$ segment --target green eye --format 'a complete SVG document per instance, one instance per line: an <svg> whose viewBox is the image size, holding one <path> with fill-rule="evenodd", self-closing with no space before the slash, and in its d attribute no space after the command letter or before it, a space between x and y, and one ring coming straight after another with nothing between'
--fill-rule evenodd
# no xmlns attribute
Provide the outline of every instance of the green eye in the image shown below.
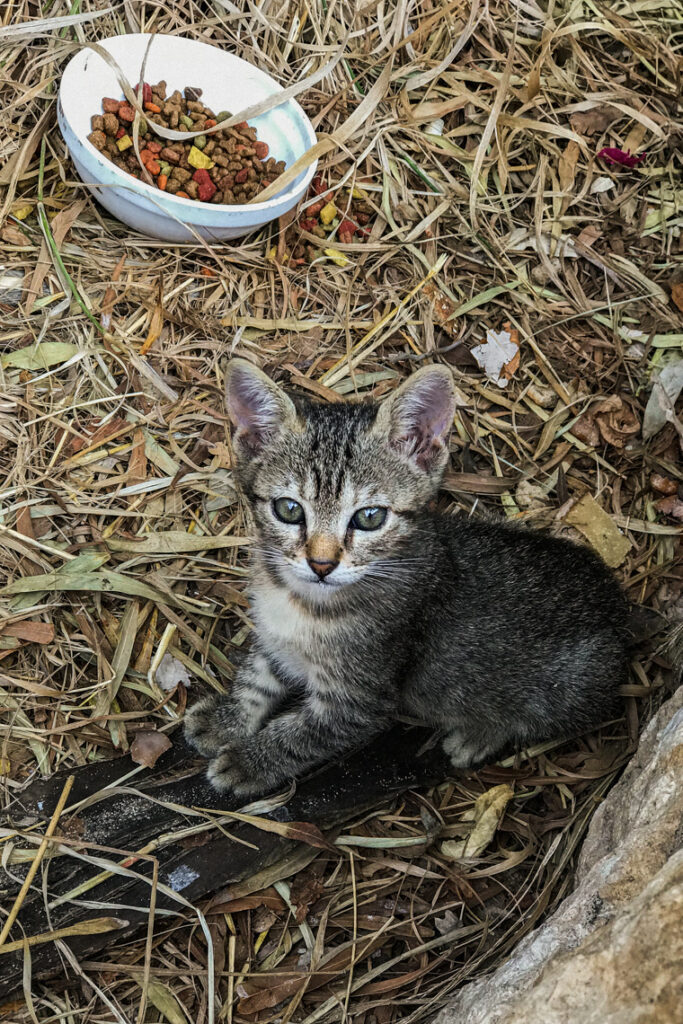
<svg viewBox="0 0 683 1024"><path fill-rule="evenodd" d="M385 523L387 515L387 509L383 507L368 507L356 511L353 516L350 524L352 528L367 531L372 531L378 529Z"/></svg>
<svg viewBox="0 0 683 1024"><path fill-rule="evenodd" d="M305 520L304 510L300 504L293 499L286 497L274 500L273 505L273 510L276 517L282 522L292 525L297 525L302 524Z"/></svg>

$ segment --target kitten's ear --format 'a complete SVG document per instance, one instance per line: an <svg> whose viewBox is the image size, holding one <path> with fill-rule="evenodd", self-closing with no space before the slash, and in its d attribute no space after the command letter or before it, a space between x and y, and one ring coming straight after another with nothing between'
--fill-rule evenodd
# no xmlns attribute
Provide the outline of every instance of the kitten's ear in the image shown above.
<svg viewBox="0 0 683 1024"><path fill-rule="evenodd" d="M447 456L447 442L455 414L455 394L452 376L449 370L440 364L420 369L385 400L378 413L377 428L387 435L391 447L426 472L441 470L445 464Z"/></svg>
<svg viewBox="0 0 683 1024"><path fill-rule="evenodd" d="M282 430L296 426L296 409L290 398L259 369L244 359L234 358L228 365L225 382L227 411L235 430L233 440L237 454L249 457L259 454L268 441Z"/></svg>

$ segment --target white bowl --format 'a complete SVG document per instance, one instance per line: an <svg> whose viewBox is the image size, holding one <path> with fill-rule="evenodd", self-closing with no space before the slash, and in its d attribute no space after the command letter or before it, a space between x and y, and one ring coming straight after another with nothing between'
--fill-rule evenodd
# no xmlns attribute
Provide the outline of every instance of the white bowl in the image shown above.
<svg viewBox="0 0 683 1024"><path fill-rule="evenodd" d="M101 98L123 96L114 71L94 50L85 48L72 58L62 75L58 103L58 122L78 174L100 203L127 225L148 235L175 243L197 240L189 226L206 240L217 241L239 237L271 221L293 208L305 193L317 168L314 162L281 193L267 202L246 205L209 204L177 197L131 177L108 160L88 140L91 116L102 113ZM202 100L214 110L237 112L282 90L279 84L260 70L232 54L210 45L183 37L155 34L147 58L144 80L152 84L165 78L169 91L195 85L203 90ZM284 161L288 167L317 141L312 125L299 104L291 100L250 121L275 159ZM147 34L129 34L102 40L99 44L112 55L133 87L139 80L143 57L150 38Z"/></svg>

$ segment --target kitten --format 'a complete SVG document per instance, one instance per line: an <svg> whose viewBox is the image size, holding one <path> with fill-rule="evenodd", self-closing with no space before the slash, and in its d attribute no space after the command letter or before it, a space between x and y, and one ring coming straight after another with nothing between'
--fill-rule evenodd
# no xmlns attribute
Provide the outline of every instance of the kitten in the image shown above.
<svg viewBox="0 0 683 1024"><path fill-rule="evenodd" d="M456 768L480 763L503 749L588 730L619 711L618 687L626 678L625 599L609 571L588 548L504 524L432 514L427 508L436 495L448 457L448 438L455 412L452 376L444 365L420 369L384 401L326 404L288 395L249 362L234 359L227 372L227 407L233 426L237 476L253 514L256 535L250 590L255 631L250 652L228 696L210 696L189 709L185 734L201 753L210 756L209 777L217 788L243 795L266 791L371 739L403 715L443 732L444 747Z"/></svg>

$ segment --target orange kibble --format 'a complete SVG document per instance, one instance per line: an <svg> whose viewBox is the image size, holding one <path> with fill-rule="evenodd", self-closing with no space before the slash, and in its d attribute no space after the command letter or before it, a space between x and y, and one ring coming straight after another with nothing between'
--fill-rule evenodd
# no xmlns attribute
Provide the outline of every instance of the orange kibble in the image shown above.
<svg viewBox="0 0 683 1024"><path fill-rule="evenodd" d="M161 107L156 104L152 102L148 102L144 104L144 109L149 112L157 114L161 113Z"/></svg>
<svg viewBox="0 0 683 1024"><path fill-rule="evenodd" d="M217 123L216 119L208 118L205 122L205 123L204 127L208 129L209 128L214 127Z"/></svg>
<svg viewBox="0 0 683 1024"><path fill-rule="evenodd" d="M154 159L154 154L148 149L146 148L140 151L140 159L143 165L147 166L146 165L150 160Z"/></svg>
<svg viewBox="0 0 683 1024"><path fill-rule="evenodd" d="M147 162L146 167L150 174L156 177L156 176L160 174L161 168L159 163L156 160L152 159Z"/></svg>
<svg viewBox="0 0 683 1024"><path fill-rule="evenodd" d="M159 174L157 181L157 185L160 190L164 190L166 189L168 177L164 174Z"/></svg>
<svg viewBox="0 0 683 1024"><path fill-rule="evenodd" d="M185 192L181 190L180 190L175 193L176 197L178 197L188 199L190 198L188 194Z"/></svg>

